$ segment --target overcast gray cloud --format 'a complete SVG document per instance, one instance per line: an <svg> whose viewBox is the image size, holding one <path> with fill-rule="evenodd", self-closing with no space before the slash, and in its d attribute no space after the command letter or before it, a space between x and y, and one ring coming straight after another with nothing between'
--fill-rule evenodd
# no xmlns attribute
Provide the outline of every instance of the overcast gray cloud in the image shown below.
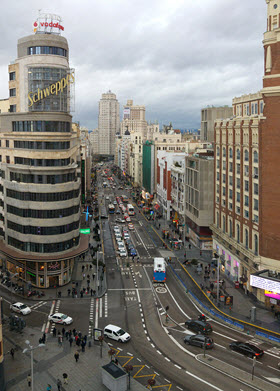
<svg viewBox="0 0 280 391"><path fill-rule="evenodd" d="M42 0L8 1L2 0L0 17L1 29L0 70L0 98L6 98L8 94L8 64L16 58L17 39L32 33L32 25L38 14L38 8L46 12L56 13L62 17L65 30L63 34L68 40L70 51L70 65L76 69L76 93L74 119L90 129L97 127L98 111L98 102L102 94L110 89L116 94L121 106L129 99L133 99L135 104L146 104L146 116L148 120L158 120L160 124L170 122L177 128L199 127L200 119L200 109L208 105L231 105L232 98L246 93L255 92L262 88L263 62L262 38L266 27L266 0L141 0L79 0Z"/></svg>

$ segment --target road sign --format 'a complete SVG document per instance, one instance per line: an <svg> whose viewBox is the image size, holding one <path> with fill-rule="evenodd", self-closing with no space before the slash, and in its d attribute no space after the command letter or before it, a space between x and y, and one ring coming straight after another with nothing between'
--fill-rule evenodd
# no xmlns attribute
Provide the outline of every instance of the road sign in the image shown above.
<svg viewBox="0 0 280 391"><path fill-rule="evenodd" d="M83 234L90 234L90 228L85 228L87 229L80 229L80 233Z"/></svg>

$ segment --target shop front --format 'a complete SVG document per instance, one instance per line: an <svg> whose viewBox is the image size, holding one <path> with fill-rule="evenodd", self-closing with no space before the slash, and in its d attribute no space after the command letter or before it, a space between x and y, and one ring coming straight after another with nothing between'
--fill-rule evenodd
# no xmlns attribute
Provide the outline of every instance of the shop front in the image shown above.
<svg viewBox="0 0 280 391"><path fill-rule="evenodd" d="M80 243L77 248L55 259L49 255L45 255L45 260L43 257L33 256L24 254L25 258L22 256L20 260L16 255L16 253L7 246L2 243L1 246L1 250L2 272L4 273L9 272L12 278L16 279L17 284L21 281L24 287L26 283L26 289L31 289L31 287L42 288L52 288L65 285L71 281L75 261L77 261L80 255L88 251L88 235L81 235Z"/></svg>
<svg viewBox="0 0 280 391"><path fill-rule="evenodd" d="M247 271L245 272L240 260L227 249L218 243L217 243L215 239L213 239L213 249L214 255L218 256L220 260L221 270L225 273L227 278L233 281L239 281L242 276L247 275ZM249 289L249 286L245 287Z"/></svg>

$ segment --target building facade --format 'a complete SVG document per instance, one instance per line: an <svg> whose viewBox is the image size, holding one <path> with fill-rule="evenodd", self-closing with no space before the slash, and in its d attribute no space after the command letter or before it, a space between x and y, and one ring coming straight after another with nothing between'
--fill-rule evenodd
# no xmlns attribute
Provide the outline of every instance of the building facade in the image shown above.
<svg viewBox="0 0 280 391"><path fill-rule="evenodd" d="M233 116L233 107L224 106L222 107L208 107L201 109L201 126L200 137L201 141L207 141L213 143L214 141L214 131L215 121L218 119L225 119L229 118Z"/></svg>
<svg viewBox="0 0 280 391"><path fill-rule="evenodd" d="M267 18L267 30L264 34L264 67L263 88L260 92L233 99L234 118L216 123L215 134L215 200L213 234L213 244L216 252L219 256L229 276L236 280L240 280L246 288L267 305L280 304L280 221L278 216L280 209L280 187L278 167L280 163L280 137L277 129L280 122L279 108L280 100L280 70L279 51L280 47L279 24L279 6L275 1L266 0L268 13ZM267 279L266 290L263 283L259 285L254 275L267 269L269 274L275 276L274 283ZM269 293L272 284L274 288L274 298Z"/></svg>
<svg viewBox="0 0 280 391"><path fill-rule="evenodd" d="M102 94L102 97L99 103L98 131L98 150L99 154L104 155L109 155L113 156L115 153L115 139L116 135L120 130L119 105L116 95L109 90L107 93Z"/></svg>
<svg viewBox="0 0 280 391"><path fill-rule="evenodd" d="M69 67L69 50L67 40L59 34L36 32L35 34L19 39L17 59L9 67L9 113L0 113L0 127L1 157L0 168L1 172L0 187L0 244L1 262L7 270L16 275L31 288L31 285L42 288L64 285L70 281L76 257L88 248L87 238L80 238L80 143L78 134L72 131L72 119L70 112L71 85L75 80L75 74Z"/></svg>

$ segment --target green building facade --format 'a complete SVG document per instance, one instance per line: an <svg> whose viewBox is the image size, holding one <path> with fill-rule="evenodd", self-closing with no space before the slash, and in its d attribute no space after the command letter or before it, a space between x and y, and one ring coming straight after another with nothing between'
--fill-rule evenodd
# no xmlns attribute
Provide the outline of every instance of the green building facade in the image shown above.
<svg viewBox="0 0 280 391"><path fill-rule="evenodd" d="M145 190L151 194L155 193L154 192L154 173L155 159L154 157L155 149L153 141L146 141L144 145L143 146L142 163L143 171L143 182L142 184Z"/></svg>

